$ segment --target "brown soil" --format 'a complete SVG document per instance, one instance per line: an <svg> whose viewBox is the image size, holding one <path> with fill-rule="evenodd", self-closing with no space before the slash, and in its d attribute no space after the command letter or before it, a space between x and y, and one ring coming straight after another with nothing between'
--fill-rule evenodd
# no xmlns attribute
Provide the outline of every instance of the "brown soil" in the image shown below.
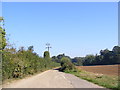
<svg viewBox="0 0 120 90"><path fill-rule="evenodd" d="M97 73L109 75L118 75L118 72L120 76L120 65L99 65L97 66L80 66L76 67L79 69L83 69L83 70L95 73Z"/></svg>

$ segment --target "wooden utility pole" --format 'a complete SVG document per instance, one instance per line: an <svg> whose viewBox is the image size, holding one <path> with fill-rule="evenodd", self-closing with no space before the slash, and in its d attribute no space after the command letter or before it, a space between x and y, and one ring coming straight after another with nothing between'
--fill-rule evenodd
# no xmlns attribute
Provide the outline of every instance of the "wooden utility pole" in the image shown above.
<svg viewBox="0 0 120 90"><path fill-rule="evenodd" d="M50 43L46 43L46 47L48 50L49 53L49 49L53 47L50 46Z"/></svg>

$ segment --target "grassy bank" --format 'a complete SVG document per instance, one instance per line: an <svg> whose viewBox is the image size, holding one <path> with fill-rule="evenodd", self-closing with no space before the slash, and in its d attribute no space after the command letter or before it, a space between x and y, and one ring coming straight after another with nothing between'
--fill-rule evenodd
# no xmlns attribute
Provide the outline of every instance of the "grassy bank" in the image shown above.
<svg viewBox="0 0 120 90"><path fill-rule="evenodd" d="M68 71L70 72L66 71L64 72L72 74L78 77L93 83L99 85L100 86L104 86L102 87L108 88L114 90L119 90L120 88L118 86L118 76L112 76L100 74L93 73L91 72L87 72L83 70L78 70L74 71Z"/></svg>

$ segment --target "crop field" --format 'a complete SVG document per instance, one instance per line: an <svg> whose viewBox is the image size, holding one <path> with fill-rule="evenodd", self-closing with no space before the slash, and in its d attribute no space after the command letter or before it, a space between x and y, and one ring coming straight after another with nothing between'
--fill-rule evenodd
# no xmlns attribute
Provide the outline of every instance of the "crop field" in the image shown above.
<svg viewBox="0 0 120 90"><path fill-rule="evenodd" d="M108 75L118 75L116 76L120 75L120 65L98 65L96 66L77 66L78 69L82 69L86 71L96 73Z"/></svg>

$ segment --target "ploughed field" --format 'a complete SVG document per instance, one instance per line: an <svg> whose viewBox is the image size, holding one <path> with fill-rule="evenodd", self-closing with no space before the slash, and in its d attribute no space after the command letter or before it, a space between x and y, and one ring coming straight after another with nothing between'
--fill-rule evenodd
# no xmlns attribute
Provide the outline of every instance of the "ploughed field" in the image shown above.
<svg viewBox="0 0 120 90"><path fill-rule="evenodd" d="M96 66L77 66L78 69L82 69L86 71L96 73L110 75L117 75L118 77L118 72L120 76L120 65L98 65Z"/></svg>

